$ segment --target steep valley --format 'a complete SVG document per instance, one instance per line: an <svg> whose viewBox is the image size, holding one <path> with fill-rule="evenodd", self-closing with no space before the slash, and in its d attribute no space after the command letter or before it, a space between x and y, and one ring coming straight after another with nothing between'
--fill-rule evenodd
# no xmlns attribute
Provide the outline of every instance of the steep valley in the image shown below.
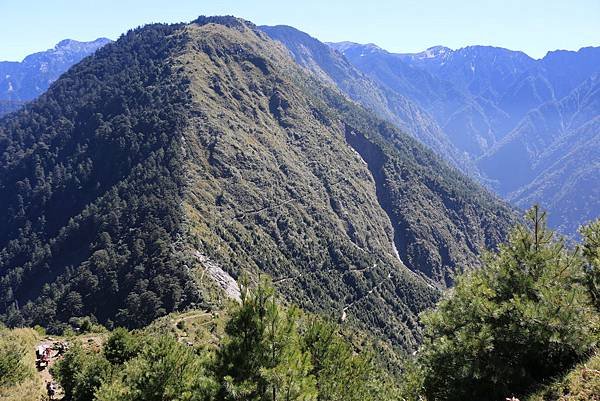
<svg viewBox="0 0 600 401"><path fill-rule="evenodd" d="M565 235L576 236L578 228L600 214L598 191L598 155L591 144L597 141L597 80L600 51L596 46L573 51L553 51L537 61L521 52L490 46L468 46L457 50L436 46L419 53L409 54L390 53L372 44L342 42L329 44L378 87L384 88L410 101L438 125L437 142L446 144L440 148L416 134L419 140L428 145L439 155L520 208L526 209L537 203L549 209L551 224ZM577 150L582 142L590 143L585 157L579 157L583 149ZM460 163L450 154L458 154L468 161Z"/></svg>

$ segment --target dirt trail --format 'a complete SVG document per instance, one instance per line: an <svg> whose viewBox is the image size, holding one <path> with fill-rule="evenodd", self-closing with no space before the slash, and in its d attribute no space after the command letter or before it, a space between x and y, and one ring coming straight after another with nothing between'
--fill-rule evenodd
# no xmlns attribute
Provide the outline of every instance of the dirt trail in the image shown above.
<svg viewBox="0 0 600 401"><path fill-rule="evenodd" d="M180 317L179 319L175 320L174 321L174 326L176 326L179 322L186 321L206 316L212 316L212 312L199 312L189 315Z"/></svg>
<svg viewBox="0 0 600 401"><path fill-rule="evenodd" d="M35 349L37 350L39 347L48 348L51 350L48 358L48 365L43 368L38 368L36 365L37 371L41 378L41 382L44 387L43 390L45 395L47 392L46 387L47 383L55 383L56 391L54 396L51 400L62 400L64 396L62 389L57 385L55 380L53 376L50 371L51 368L56 362L60 357L57 352L54 348L54 344L61 340L56 340L49 337L37 343Z"/></svg>
<svg viewBox="0 0 600 401"><path fill-rule="evenodd" d="M390 272L386 277L376 284L368 291L362 296L346 305L342 310L342 314L340 318L341 322L344 322L347 318L347 312L350 308L364 300L368 297L381 286L384 282L392 278L392 276Z"/></svg>
<svg viewBox="0 0 600 401"><path fill-rule="evenodd" d="M264 211L274 209L288 204L297 201L303 200L311 194L306 195L301 195L294 197L290 198L286 200L274 203L260 208L243 211L235 215L231 220L240 220L248 216L252 216ZM336 187L343 182L347 181L347 178L343 178L333 183L328 187L329 190Z"/></svg>
<svg viewBox="0 0 600 401"><path fill-rule="evenodd" d="M318 270L308 271L301 273L296 274L298 275L292 276L284 277L272 280L273 284L277 284L291 280L298 279L304 276L302 275L320 274L328 272L337 272L341 274L346 274L344 273L351 272L358 273L367 271L377 268L376 262L374 265L362 268L351 268L347 270L341 270L333 268L331 269Z"/></svg>

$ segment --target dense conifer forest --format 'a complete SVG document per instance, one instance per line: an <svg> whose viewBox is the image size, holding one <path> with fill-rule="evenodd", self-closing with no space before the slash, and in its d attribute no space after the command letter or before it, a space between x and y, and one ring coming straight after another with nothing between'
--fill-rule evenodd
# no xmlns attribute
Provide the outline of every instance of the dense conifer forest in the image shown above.
<svg viewBox="0 0 600 401"><path fill-rule="evenodd" d="M131 31L78 64L56 81L42 97L0 120L0 197L8 212L0 217L0 313L7 326L39 324L59 334L72 317L87 317L109 327L139 328L168 313L194 306L217 309L230 294L215 275L234 284L244 271L256 276L267 273L286 299L304 308L373 332L406 351L416 348L420 335L417 313L434 304L441 288L451 283L454 270L477 265L480 249L500 243L515 215L510 208L450 167L413 139L354 104L298 66L281 47L251 23L231 17L203 17L188 25L151 25Z"/></svg>
<svg viewBox="0 0 600 401"><path fill-rule="evenodd" d="M170 244L175 240L182 215L178 199L183 180L180 160L176 148L183 125L182 110L189 99L183 79L171 74L166 61L175 45L168 37L178 26L146 26L143 36L134 30L124 35L118 46L109 45L74 68L51 88L50 92L17 113L6 117L0 128L0 151L1 155L0 199L7 212L0 216L0 236L1 308L9 325L40 324L51 327L74 316L94 315L103 322L110 318L116 323L136 327L149 323L155 317L197 300L197 294L186 285L190 280L182 270L176 269Z"/></svg>

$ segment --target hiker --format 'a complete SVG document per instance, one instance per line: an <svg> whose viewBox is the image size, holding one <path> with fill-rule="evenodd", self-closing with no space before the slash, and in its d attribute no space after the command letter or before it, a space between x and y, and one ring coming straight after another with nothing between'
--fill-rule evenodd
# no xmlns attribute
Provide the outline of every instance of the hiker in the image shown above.
<svg viewBox="0 0 600 401"><path fill-rule="evenodd" d="M49 400L51 401L55 398L54 397L56 390L55 386L53 382L47 382L46 385L47 392Z"/></svg>
<svg viewBox="0 0 600 401"><path fill-rule="evenodd" d="M55 347L54 347L57 352L56 356L58 357L64 354L66 350L66 346L65 343L61 342L57 342L59 343L56 343Z"/></svg>
<svg viewBox="0 0 600 401"><path fill-rule="evenodd" d="M37 359L41 359L44 353L44 347L45 346L41 345L36 348L36 357Z"/></svg>

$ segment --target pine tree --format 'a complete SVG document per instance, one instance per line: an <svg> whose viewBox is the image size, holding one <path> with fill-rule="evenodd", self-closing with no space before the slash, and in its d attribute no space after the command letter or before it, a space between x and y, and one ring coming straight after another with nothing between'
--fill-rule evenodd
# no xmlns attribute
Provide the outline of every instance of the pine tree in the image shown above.
<svg viewBox="0 0 600 401"><path fill-rule="evenodd" d="M216 383L206 371L205 362L188 347L179 343L173 338L169 336L161 336L155 339L145 338L148 342L138 356L126 362L113 379L104 383L95 394L95 401L207 401L213 399L217 388Z"/></svg>
<svg viewBox="0 0 600 401"><path fill-rule="evenodd" d="M227 336L217 355L217 377L224 377L220 397L229 400L307 401L316 399L315 379L310 373L311 367L309 355L300 349L300 342L298 328L296 324L297 312L295 308L284 309L276 303L273 287L264 280L251 292L246 282L242 282L241 305L234 312L226 328Z"/></svg>
<svg viewBox="0 0 600 401"><path fill-rule="evenodd" d="M424 345L419 358L424 369L424 386L427 397L432 400L469 400L496 399L527 391L541 381L565 370L586 353L597 341L598 317L584 285L583 261L577 249L570 249L547 228L545 214L535 207L526 214L527 225L517 227L512 233L507 244L500 247L498 253L486 255L483 269L467 273L458 278L455 288L441 301L436 310L424 315L425 334Z"/></svg>
<svg viewBox="0 0 600 401"><path fill-rule="evenodd" d="M304 349L311 355L312 373L316 378L318 391L318 400L323 401L343 400L348 401L393 400L397 398L396 389L396 380L379 367L375 365L371 356L368 352L356 353L351 344L338 333L339 327L314 317L309 319L305 332L302 339Z"/></svg>
<svg viewBox="0 0 600 401"><path fill-rule="evenodd" d="M29 367L25 358L25 356L28 350L18 341L18 338L13 337L9 330L5 329L0 323L0 389L19 383L27 377L29 373Z"/></svg>
<svg viewBox="0 0 600 401"><path fill-rule="evenodd" d="M136 356L140 351L141 346L140 341L138 341L132 333L123 328L117 328L112 333L104 345L103 350L104 356L111 364L116 365L122 364Z"/></svg>
<svg viewBox="0 0 600 401"><path fill-rule="evenodd" d="M110 363L100 354L83 349L80 344L75 344L58 364L53 367L54 376L58 379L65 392L65 399L71 401L88 401L94 399L94 394L104 380L110 376L111 370Z"/></svg>

